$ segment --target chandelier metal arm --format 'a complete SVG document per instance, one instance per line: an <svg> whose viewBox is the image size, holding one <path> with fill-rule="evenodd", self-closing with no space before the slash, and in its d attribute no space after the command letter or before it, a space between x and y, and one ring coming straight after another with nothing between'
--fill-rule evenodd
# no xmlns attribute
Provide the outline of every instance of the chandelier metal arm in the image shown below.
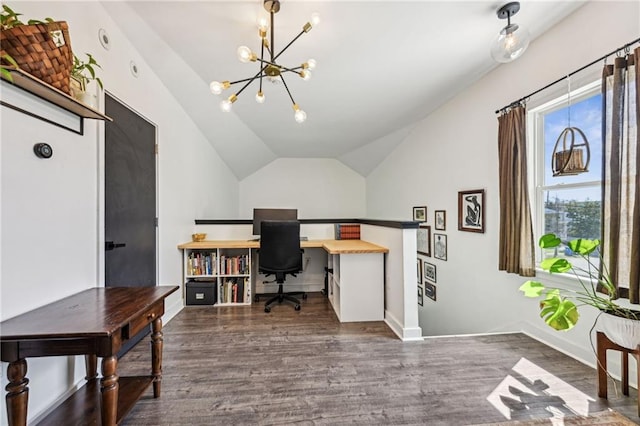
<svg viewBox="0 0 640 426"><path fill-rule="evenodd" d="M300 72L295 70L302 68L301 66L294 68L290 68L268 61L261 59L255 59L258 61L265 64L270 65L277 67L281 70L287 71L289 72L293 72L297 74L300 74Z"/></svg>
<svg viewBox="0 0 640 426"><path fill-rule="evenodd" d="M275 62L276 59L293 44L296 40L302 36L305 32L303 29L296 37L292 40L274 57L272 57L272 62ZM275 51L275 48L273 48L273 41L272 44L273 51Z"/></svg>
<svg viewBox="0 0 640 426"><path fill-rule="evenodd" d="M295 101L294 100L283 76L281 74L280 77L287 92L293 104L295 105Z"/></svg>
<svg viewBox="0 0 640 426"><path fill-rule="evenodd" d="M229 83L232 84L247 81L248 79L248 81L239 91L235 93L235 96L237 96L257 78L262 75L263 72L266 67L263 67L257 74L250 78L236 81L237 82Z"/></svg>
<svg viewBox="0 0 640 426"><path fill-rule="evenodd" d="M272 62L275 62L274 51L275 53L274 34L274 14L275 14L273 10L271 10L270 15L270 33L271 47L269 50Z"/></svg>

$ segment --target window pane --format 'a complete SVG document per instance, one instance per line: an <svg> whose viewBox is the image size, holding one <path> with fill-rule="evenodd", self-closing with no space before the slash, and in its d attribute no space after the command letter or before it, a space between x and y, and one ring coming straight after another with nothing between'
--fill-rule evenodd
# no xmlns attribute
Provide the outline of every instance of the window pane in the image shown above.
<svg viewBox="0 0 640 426"><path fill-rule="evenodd" d="M544 157L545 171L544 186L597 181L601 180L601 149L602 145L601 126L601 96L599 93L577 102L572 102L571 107L566 106L544 115L544 134L545 152ZM569 112L570 114L570 126L578 128L584 132L590 147L590 161L587 172L578 175L553 177L552 165L552 156L555 144L562 132L569 124ZM583 143L582 139L577 133L575 143ZM569 136L566 141L568 150L571 140ZM562 151L562 140L557 151ZM586 163L586 152L583 159Z"/></svg>
<svg viewBox="0 0 640 426"><path fill-rule="evenodd" d="M544 207L544 233L555 233L564 242L559 247L543 250L542 259L553 257L567 258L575 266L587 270L589 266L587 261L576 256L564 243L577 238L600 239L601 219L601 198L600 187L544 191L545 200ZM599 260L597 250L591 259L592 265L598 265Z"/></svg>
<svg viewBox="0 0 640 426"><path fill-rule="evenodd" d="M544 233L555 233L564 241L578 238L599 239L601 226L601 191L599 187L544 191L545 202L544 207Z"/></svg>

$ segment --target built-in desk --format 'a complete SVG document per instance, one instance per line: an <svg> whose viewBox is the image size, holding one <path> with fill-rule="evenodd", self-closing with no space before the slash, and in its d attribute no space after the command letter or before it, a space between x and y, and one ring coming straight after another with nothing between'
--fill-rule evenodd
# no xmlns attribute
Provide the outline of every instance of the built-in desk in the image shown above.
<svg viewBox="0 0 640 426"><path fill-rule="evenodd" d="M0 328L1 360L9 363L7 370L8 381L6 400L9 426L26 425L27 421L28 383L26 358L34 357L70 355L85 355L87 383L40 423L46 425L76 424L114 426L120 422L147 388L152 384L154 397L159 397L161 389L162 337L162 316L164 312L164 299L179 288L175 286L137 287L92 288L2 322ZM152 362L150 376L119 377L117 373L117 354L124 343L151 324L152 328L151 342ZM97 356L102 358L102 379L97 376Z"/></svg>
<svg viewBox="0 0 640 426"><path fill-rule="evenodd" d="M300 241L302 248L322 248L328 253L328 267L330 272L328 290L328 297L340 322L377 321L384 320L384 254L389 252L387 248L361 240L339 240L325 239ZM180 250L236 249L259 249L259 241L249 240L213 240L211 241L189 242L178 245Z"/></svg>

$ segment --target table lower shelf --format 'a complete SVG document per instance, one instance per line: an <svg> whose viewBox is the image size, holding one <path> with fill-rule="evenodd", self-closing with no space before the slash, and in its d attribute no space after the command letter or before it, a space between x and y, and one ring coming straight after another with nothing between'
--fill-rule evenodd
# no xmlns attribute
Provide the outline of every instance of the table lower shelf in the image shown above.
<svg viewBox="0 0 640 426"><path fill-rule="evenodd" d="M79 425L101 425L101 403L100 378L90 380L38 424L40 426ZM133 377L119 377L119 383L117 417L118 425L153 382L153 376L135 376Z"/></svg>

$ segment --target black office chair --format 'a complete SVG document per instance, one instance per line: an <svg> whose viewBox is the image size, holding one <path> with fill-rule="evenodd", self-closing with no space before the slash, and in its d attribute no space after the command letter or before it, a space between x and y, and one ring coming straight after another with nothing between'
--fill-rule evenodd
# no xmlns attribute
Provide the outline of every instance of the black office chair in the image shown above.
<svg viewBox="0 0 640 426"><path fill-rule="evenodd" d="M275 281L278 285L278 292L265 303L265 312L270 312L272 304L276 302L281 303L285 300L294 303L294 310L300 310L300 300L292 296L301 294L303 299L307 298L306 292L283 292L283 285L287 273L294 276L302 270L302 251L300 247L300 222L293 221L263 220L261 224L259 258L259 273L275 274Z"/></svg>

